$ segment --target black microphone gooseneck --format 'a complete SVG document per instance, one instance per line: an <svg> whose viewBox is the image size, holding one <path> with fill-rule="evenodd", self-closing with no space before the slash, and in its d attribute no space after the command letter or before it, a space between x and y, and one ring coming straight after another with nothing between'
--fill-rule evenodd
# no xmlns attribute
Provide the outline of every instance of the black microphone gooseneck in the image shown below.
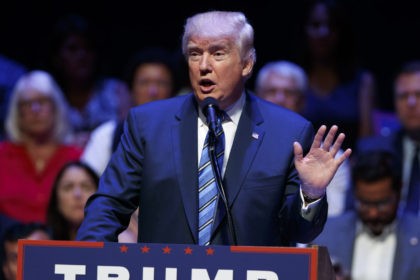
<svg viewBox="0 0 420 280"><path fill-rule="evenodd" d="M206 118L210 133L209 136L209 155L211 162L212 168L214 172L217 183L217 187L222 200L226 211L228 227L230 238L233 245L237 245L237 239L232 217L227 199L224 188L221 173L221 168L218 164L216 152L216 145L217 139L216 135L217 128L218 116L220 113L217 100L211 97L208 97L204 99L202 104L203 112Z"/></svg>

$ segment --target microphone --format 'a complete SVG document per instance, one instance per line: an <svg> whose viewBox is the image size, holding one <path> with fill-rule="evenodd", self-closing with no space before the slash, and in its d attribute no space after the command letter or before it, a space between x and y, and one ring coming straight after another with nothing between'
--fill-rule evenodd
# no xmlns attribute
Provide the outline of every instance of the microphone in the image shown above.
<svg viewBox="0 0 420 280"><path fill-rule="evenodd" d="M218 102L215 98L211 97L208 97L203 100L202 105L202 111L206 117L208 127L214 137L216 136L216 132L217 126L219 107L218 106Z"/></svg>

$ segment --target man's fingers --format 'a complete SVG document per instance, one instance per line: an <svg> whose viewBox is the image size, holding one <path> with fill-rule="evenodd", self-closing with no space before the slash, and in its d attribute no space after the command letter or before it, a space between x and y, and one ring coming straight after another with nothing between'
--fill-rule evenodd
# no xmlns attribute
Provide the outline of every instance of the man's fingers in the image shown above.
<svg viewBox="0 0 420 280"><path fill-rule="evenodd" d="M335 156L341 147L342 144L345 138L345 134L344 133L340 133L330 150L331 153L334 158Z"/></svg>
<svg viewBox="0 0 420 280"><path fill-rule="evenodd" d="M330 148L334 140L336 133L338 129L339 128L335 125L333 125L330 129L323 143L322 147L325 151L329 151Z"/></svg>
<svg viewBox="0 0 420 280"><path fill-rule="evenodd" d="M352 151L349 147L337 160L339 165L340 165L348 158L349 158L352 152Z"/></svg>
<svg viewBox="0 0 420 280"><path fill-rule="evenodd" d="M313 149L320 148L321 144L327 128L325 125L322 125L318 130L314 138L314 140L312 144L311 149Z"/></svg>
<svg viewBox="0 0 420 280"><path fill-rule="evenodd" d="M302 147L299 142L294 142L293 145L295 160L301 161L303 158L303 151Z"/></svg>

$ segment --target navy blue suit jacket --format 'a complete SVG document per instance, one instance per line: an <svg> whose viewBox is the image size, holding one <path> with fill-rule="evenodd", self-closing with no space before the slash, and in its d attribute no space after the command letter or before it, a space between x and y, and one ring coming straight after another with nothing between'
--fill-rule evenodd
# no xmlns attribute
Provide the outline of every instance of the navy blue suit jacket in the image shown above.
<svg viewBox="0 0 420 280"><path fill-rule="evenodd" d="M116 241L117 235L128 223L130 215L139 205L139 242L197 244L198 207L198 186L197 126L198 110L196 101L192 93L170 99L149 103L132 109L129 114L120 143L101 179L99 189L88 201L85 219L78 233L78 240ZM327 205L326 198L322 199L313 219L304 219L301 214L302 202L299 195L299 179L293 163L293 141L299 141L307 152L313 140L313 127L307 120L292 112L267 102L250 94L246 94L246 102L238 126L223 180L233 219L239 245L271 245L284 246L296 242L309 242L321 232L327 216ZM228 244L228 231L226 217L222 214L216 219L212 235L212 244Z"/></svg>
<svg viewBox="0 0 420 280"><path fill-rule="evenodd" d="M397 241L392 272L392 279L416 280L420 278L420 220L416 217L412 215L402 215L397 225ZM340 263L346 271L350 272L352 267L352 261L356 232L357 214L353 211L349 211L344 214L337 217L333 217L328 219L323 232L315 239L313 243L327 247L331 257ZM365 254L370 254L367 250Z"/></svg>

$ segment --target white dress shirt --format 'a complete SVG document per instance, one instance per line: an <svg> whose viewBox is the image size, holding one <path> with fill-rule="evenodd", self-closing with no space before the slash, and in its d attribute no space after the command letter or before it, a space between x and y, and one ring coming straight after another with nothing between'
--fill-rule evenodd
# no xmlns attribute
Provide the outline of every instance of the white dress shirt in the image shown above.
<svg viewBox="0 0 420 280"><path fill-rule="evenodd" d="M396 223L394 223L385 228L383 232L380 236L373 236L368 229L359 224L354 246L351 276L353 280L391 280L392 276L393 264L396 247Z"/></svg>

